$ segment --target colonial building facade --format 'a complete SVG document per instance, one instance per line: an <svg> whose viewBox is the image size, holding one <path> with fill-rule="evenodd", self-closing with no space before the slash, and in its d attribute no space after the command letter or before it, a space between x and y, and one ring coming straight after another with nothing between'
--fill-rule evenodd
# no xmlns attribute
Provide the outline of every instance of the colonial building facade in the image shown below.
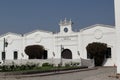
<svg viewBox="0 0 120 80"><path fill-rule="evenodd" d="M94 42L98 42L107 44L108 51L107 56L106 58L105 56L106 61L104 64L104 66L112 66L116 65L118 66L119 57L120 41L120 35L119 37L120 29L120 8L119 10L120 4L120 0L114 0L115 2L115 14L116 26L105 25L101 24L97 24L87 27L76 32L77 31L73 31L72 26L72 21L70 20L66 20L60 21L59 25L60 29L60 32L56 33L50 32L49 31L37 30L24 34L24 35L13 33L10 32L0 36L0 60L9 60L24 59L28 59L28 55L26 55L25 51L24 51L27 46L32 45L41 45L45 48L46 52L45 58L49 59L52 58L60 59L62 55L62 58L71 59L78 59L80 58L89 59L89 55L88 57L86 48L88 44Z"/></svg>
<svg viewBox="0 0 120 80"><path fill-rule="evenodd" d="M72 22L70 19L69 21L65 19L66 20L60 21L59 25L60 29L60 32L56 33L50 32L48 31L36 30L32 32L24 34L24 35L13 33L9 33L2 35L1 34L0 41L0 50L1 54L0 56L0 60L9 60L24 59L28 59L28 55L26 55L25 51L24 51L27 46L34 45L42 45L45 49L47 51L45 56L46 56L47 59L55 57L54 58L60 59L61 57L67 59L79 59L80 57L85 59L89 59L89 56L88 58L87 53L86 48L89 43L96 42L106 43L108 47L109 53L108 52L109 57L106 57L106 61L107 60L104 65L111 66L115 65L116 63L115 45L115 30L114 26L104 25L99 24L93 25L89 27L82 29L77 32L73 31L72 28Z"/></svg>

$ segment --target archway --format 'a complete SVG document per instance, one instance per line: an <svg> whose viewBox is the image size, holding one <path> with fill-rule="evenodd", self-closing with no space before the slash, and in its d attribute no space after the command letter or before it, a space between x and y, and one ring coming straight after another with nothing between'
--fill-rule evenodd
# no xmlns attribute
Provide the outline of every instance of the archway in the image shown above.
<svg viewBox="0 0 120 80"><path fill-rule="evenodd" d="M64 49L61 54L61 57L65 59L72 59L72 54L71 50L67 49Z"/></svg>
<svg viewBox="0 0 120 80"><path fill-rule="evenodd" d="M87 58L90 59L94 59L95 66L102 66L105 65L103 64L107 62L105 61L109 58L111 58L111 48L106 46L108 45L106 43L94 42L87 45L89 46L86 47L87 53Z"/></svg>
<svg viewBox="0 0 120 80"><path fill-rule="evenodd" d="M48 55L47 50L45 50L45 48L41 45L30 45L25 48L25 53L28 55L29 59L47 59Z"/></svg>

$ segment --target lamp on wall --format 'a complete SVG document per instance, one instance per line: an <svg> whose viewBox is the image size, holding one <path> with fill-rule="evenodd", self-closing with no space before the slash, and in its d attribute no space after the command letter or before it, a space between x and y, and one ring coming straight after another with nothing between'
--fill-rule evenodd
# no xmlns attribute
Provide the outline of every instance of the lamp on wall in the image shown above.
<svg viewBox="0 0 120 80"><path fill-rule="evenodd" d="M80 58L80 63L81 65L81 60L80 53L78 50L77 53Z"/></svg>
<svg viewBox="0 0 120 80"><path fill-rule="evenodd" d="M8 43L6 39L4 38L3 44L4 46L4 50L5 52L5 47L9 46L8 45Z"/></svg>
<svg viewBox="0 0 120 80"><path fill-rule="evenodd" d="M55 57L55 53L53 51L53 57Z"/></svg>
<svg viewBox="0 0 120 80"><path fill-rule="evenodd" d="M24 55L25 54L21 53L21 56L24 57Z"/></svg>
<svg viewBox="0 0 120 80"><path fill-rule="evenodd" d="M3 46L2 59L4 63L5 57L5 49L8 45L8 43L6 39L4 37L3 42Z"/></svg>
<svg viewBox="0 0 120 80"><path fill-rule="evenodd" d="M78 52L77 50L78 56L80 56L79 50Z"/></svg>
<svg viewBox="0 0 120 80"><path fill-rule="evenodd" d="M62 52L64 49L64 48L61 43L61 57L60 64L62 67Z"/></svg>
<svg viewBox="0 0 120 80"><path fill-rule="evenodd" d="M5 47L9 46L8 45L8 43L6 39L4 37L3 42L3 52L5 52Z"/></svg>
<svg viewBox="0 0 120 80"><path fill-rule="evenodd" d="M55 53L53 51L52 56L53 54L52 60L52 64L55 64L53 62L54 56L55 58Z"/></svg>

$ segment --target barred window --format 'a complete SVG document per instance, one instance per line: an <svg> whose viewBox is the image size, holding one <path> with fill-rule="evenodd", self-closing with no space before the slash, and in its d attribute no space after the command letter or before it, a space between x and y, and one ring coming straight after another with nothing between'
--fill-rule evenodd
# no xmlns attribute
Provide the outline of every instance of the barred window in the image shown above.
<svg viewBox="0 0 120 80"><path fill-rule="evenodd" d="M5 56L5 52L2 52L2 60L5 60L6 54Z"/></svg>
<svg viewBox="0 0 120 80"><path fill-rule="evenodd" d="M106 57L107 58L111 58L111 48L107 48Z"/></svg>
<svg viewBox="0 0 120 80"><path fill-rule="evenodd" d="M18 59L18 52L16 51L14 51L14 56L13 54L14 60Z"/></svg>

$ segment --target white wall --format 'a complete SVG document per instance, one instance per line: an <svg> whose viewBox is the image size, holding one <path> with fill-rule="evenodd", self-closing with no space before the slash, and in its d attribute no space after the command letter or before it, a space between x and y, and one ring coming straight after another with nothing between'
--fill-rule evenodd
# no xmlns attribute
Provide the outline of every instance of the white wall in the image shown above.
<svg viewBox="0 0 120 80"><path fill-rule="evenodd" d="M72 59L79 59L80 57L84 59L87 59L87 56L86 47L89 43L96 42L106 43L109 46L107 47L111 47L112 51L112 58L108 59L109 60L105 63L105 67L106 65L113 66L115 63L116 65L116 52L115 48L116 40L115 29L110 26L102 25L94 25L87 28L80 30L80 32L72 32L68 34L69 33L59 33L53 34L52 32L37 30L23 35L23 36L15 34L10 34L12 33L6 34L0 37L0 52L4 51L3 50L3 38L6 38L8 41L8 47L6 47L6 58L7 60L11 59L12 61L13 57L13 53L14 51L18 51L18 59L28 59L28 57L25 53L24 51L26 46L33 45L42 45L48 52L48 59L53 58L61 59L61 44L64 49L68 49L71 50L72 54ZM54 56L53 57L53 52L56 55ZM80 55L79 57L78 53L79 51ZM0 54L0 58L1 60L1 56Z"/></svg>
<svg viewBox="0 0 120 80"><path fill-rule="evenodd" d="M23 57L21 56L22 50L22 44L21 40L22 42L22 37L20 35L9 33L10 34L5 34L5 35L0 37L0 45L1 43L0 48L0 52L1 56L0 54L0 59L2 59L2 55L1 57L3 50L3 46L4 38L7 40L8 44L8 45L9 46L5 47L6 57L7 60L12 59L13 59L13 55L14 51L17 51L18 53L18 59L21 59Z"/></svg>
<svg viewBox="0 0 120 80"><path fill-rule="evenodd" d="M77 55L78 49L78 33L74 33L68 34L65 33L63 34L60 33L58 34L53 35L55 36L55 49L56 57L54 58L60 58L61 56L61 45L64 49L68 49L71 50L73 57L72 55L72 59L74 59L78 58L78 53Z"/></svg>
<svg viewBox="0 0 120 80"><path fill-rule="evenodd" d="M108 46L109 47L111 47L112 53L111 51L112 55L112 59L111 57L107 62L106 64L105 62L105 67L106 65L113 66L115 63L116 65L116 56L115 47L115 43L116 39L114 38L116 38L115 33L115 29L113 28L111 28L103 26L97 25L98 26L94 26L92 27L81 31L80 36L81 34L80 40L81 38L81 50L80 50L82 54L81 57L85 59L87 59L87 53L86 48L89 43L96 42L106 43Z"/></svg>
<svg viewBox="0 0 120 80"><path fill-rule="evenodd" d="M48 58L52 58L52 54L54 51L54 41L53 43L54 39L53 34L50 32L40 31L37 31L30 33L24 36L24 48L23 48L24 50L26 46L38 44L36 45L42 45L48 52Z"/></svg>

